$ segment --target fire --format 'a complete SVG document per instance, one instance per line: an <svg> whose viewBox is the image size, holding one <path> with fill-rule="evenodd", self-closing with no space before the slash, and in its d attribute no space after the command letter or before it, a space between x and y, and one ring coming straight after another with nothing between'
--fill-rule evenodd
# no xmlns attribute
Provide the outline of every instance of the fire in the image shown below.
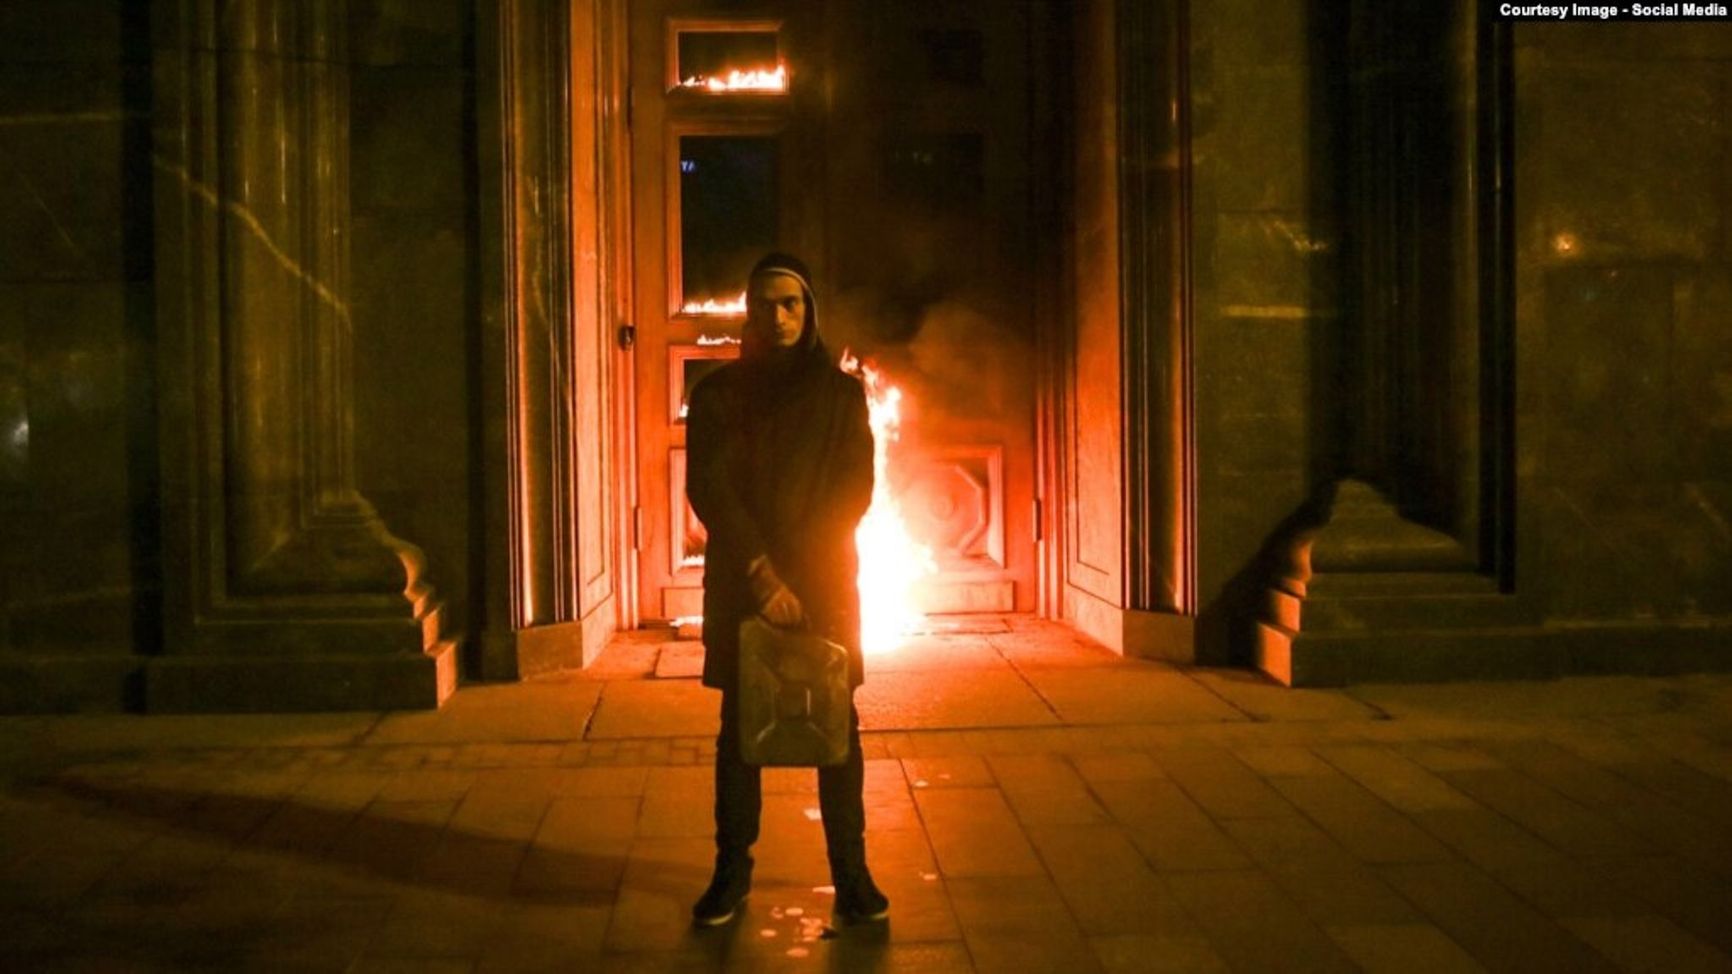
<svg viewBox="0 0 1732 974"><path fill-rule="evenodd" d="M742 291L733 299L719 299L712 298L701 301L689 301L682 306L681 313L687 315L720 316L739 316L746 313L746 293Z"/></svg>
<svg viewBox="0 0 1732 974"><path fill-rule="evenodd" d="M698 89L713 93L740 92L785 92L788 88L787 67L780 65L773 70L730 70L726 77L712 77L696 76L680 81L681 88Z"/></svg>
<svg viewBox="0 0 1732 974"><path fill-rule="evenodd" d="M878 369L845 351L840 364L843 370L860 377L866 386L870 424L874 434L874 486L871 504L855 534L860 558L858 582L862 606L862 647L868 655L892 651L924 620L911 595L914 582L937 571L931 550L910 538L896 499L891 494L888 473L888 446L899 438L902 391L889 383Z"/></svg>
<svg viewBox="0 0 1732 974"><path fill-rule="evenodd" d="M728 335L711 336L706 333L698 337L696 344L703 347L726 346L732 346L741 344L741 339Z"/></svg>

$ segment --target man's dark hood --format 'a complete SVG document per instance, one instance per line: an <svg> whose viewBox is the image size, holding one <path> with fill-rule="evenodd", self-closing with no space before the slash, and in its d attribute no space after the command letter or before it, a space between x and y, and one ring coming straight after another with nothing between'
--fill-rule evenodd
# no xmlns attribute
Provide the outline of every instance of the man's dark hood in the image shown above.
<svg viewBox="0 0 1732 974"><path fill-rule="evenodd" d="M773 252L766 255L754 265L748 283L748 289L763 274L783 274L799 281L803 289L805 305L805 319L803 329L795 344L787 348L779 348L749 327L745 329L742 339L741 357L743 361L772 376L821 365L831 365L829 354L819 335L816 301L809 270L801 260L787 253Z"/></svg>

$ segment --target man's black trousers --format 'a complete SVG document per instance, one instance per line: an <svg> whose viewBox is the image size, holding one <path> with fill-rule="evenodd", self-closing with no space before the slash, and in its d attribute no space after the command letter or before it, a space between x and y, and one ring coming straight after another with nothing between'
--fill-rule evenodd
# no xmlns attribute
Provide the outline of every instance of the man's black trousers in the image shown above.
<svg viewBox="0 0 1732 974"><path fill-rule="evenodd" d="M746 855L758 838L762 800L760 767L744 764L741 755L735 693L724 689L717 747L715 777L715 815L718 852L724 858ZM858 732L858 713L850 701L848 757L840 766L818 768L819 803L833 872L863 863L863 844L865 820L863 800L863 763Z"/></svg>

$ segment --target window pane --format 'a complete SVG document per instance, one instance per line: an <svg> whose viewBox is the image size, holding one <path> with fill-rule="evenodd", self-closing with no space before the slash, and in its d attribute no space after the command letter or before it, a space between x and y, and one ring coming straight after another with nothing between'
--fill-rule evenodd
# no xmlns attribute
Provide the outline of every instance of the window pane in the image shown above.
<svg viewBox="0 0 1732 974"><path fill-rule="evenodd" d="M779 61L776 31L734 31L692 30L678 32L677 48L678 80L682 86L706 90L725 90L731 78L736 89L743 83L746 90L785 90L785 76L778 76Z"/></svg>
<svg viewBox="0 0 1732 974"><path fill-rule="evenodd" d="M775 137L768 136L687 136L680 137L680 236L682 305L692 314L705 302L732 302L743 293L752 264L775 245L778 223Z"/></svg>

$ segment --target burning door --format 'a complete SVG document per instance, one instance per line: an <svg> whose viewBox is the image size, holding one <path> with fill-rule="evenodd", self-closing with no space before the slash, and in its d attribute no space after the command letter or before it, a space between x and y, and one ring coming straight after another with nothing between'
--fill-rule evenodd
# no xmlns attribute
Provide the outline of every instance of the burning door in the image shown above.
<svg viewBox="0 0 1732 974"><path fill-rule="evenodd" d="M814 268L821 321L833 352L848 348L898 391L903 417L899 442L886 445L884 477L915 549L926 548L935 571L915 587L916 608L928 612L1029 610L1035 607L1035 329L1043 292L1035 267L1034 202L1051 171L1033 145L1037 102L1031 98L1033 9L1022 4L836 0L756 8L753 18L729 16L730 5L653 1L632 4L633 151L637 334L640 617L665 619L700 614L704 533L684 499L684 401L698 378L737 354L747 270L766 250L782 249L804 256ZM920 571L912 562L891 575Z"/></svg>
<svg viewBox="0 0 1732 974"><path fill-rule="evenodd" d="M653 1L632 4L632 132L637 334L639 509L636 525L639 566L639 616L648 620L699 616L705 534L684 496L686 402L698 379L737 355L747 272L759 256L776 246L795 250L802 239L792 203L795 186L806 184L791 145L797 126L786 54L787 24L779 19L719 19L670 15L671 4Z"/></svg>

